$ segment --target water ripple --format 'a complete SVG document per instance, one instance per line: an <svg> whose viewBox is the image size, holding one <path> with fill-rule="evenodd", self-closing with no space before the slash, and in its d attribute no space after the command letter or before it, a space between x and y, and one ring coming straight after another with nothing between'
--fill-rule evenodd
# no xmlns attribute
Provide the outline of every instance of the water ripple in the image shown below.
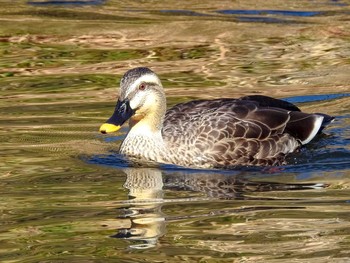
<svg viewBox="0 0 350 263"><path fill-rule="evenodd" d="M59 6L70 5L80 6L89 5L101 5L105 3L107 1L105 0L80 0L82 1L76 0L67 0L69 1L61 0L53 0L41 1L37 1L33 0L35 1L27 1L27 4L34 6L44 6L55 5Z"/></svg>
<svg viewBox="0 0 350 263"><path fill-rule="evenodd" d="M225 10L221 10L215 11L218 13L228 15L276 15L289 16L304 17L308 17L315 16L323 14L323 12L317 11L299 11L279 10L234 10L229 9Z"/></svg>

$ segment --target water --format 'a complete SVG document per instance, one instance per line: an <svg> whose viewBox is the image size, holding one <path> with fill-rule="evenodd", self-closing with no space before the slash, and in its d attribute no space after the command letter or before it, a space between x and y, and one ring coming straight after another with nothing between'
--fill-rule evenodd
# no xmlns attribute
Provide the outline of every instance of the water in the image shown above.
<svg viewBox="0 0 350 263"><path fill-rule="evenodd" d="M171 1L2 1L0 11L0 188L0 262L294 262L348 262L350 255L350 191L350 78L350 46L349 1L270 1L266 2L196 1L177 2ZM336 116L336 121L323 134L299 152L291 155L287 166L270 168L244 168L233 170L192 170L174 166L132 168L116 151L127 129L111 135L99 135L98 128L112 113L116 99L116 91L121 75L129 68L142 65L150 67L159 74L165 87L169 106L195 98L237 97L250 94L270 95L293 102L307 112L322 112Z"/></svg>

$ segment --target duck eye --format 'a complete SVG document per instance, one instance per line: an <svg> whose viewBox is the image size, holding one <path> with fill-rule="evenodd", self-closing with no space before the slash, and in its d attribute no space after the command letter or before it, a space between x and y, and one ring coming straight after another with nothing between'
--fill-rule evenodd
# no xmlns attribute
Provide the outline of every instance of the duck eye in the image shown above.
<svg viewBox="0 0 350 263"><path fill-rule="evenodd" d="M139 86L139 90L145 90L146 86L146 84L145 83L141 83Z"/></svg>

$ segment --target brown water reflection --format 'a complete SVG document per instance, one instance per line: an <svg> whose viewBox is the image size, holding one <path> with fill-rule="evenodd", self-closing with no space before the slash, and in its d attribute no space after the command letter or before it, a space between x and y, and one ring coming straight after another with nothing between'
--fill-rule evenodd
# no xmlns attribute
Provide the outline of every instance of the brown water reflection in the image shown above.
<svg viewBox="0 0 350 263"><path fill-rule="evenodd" d="M349 257L350 121L349 117L350 101L350 30L348 1L217 1L104 1L104 5L27 5L27 0L1 2L0 11L0 235L0 259L4 262L181 262L347 262ZM315 141L290 158L290 165L270 173L264 170L196 171L175 167L148 168L141 175L130 170L125 171L127 165L115 152L125 133L125 128L115 135L101 136L96 130L114 108L120 76L129 68L142 65L150 67L159 74L165 87L169 105L198 98L236 97L252 94L262 94L296 101L303 110L310 112L322 112L336 116L336 121Z"/></svg>

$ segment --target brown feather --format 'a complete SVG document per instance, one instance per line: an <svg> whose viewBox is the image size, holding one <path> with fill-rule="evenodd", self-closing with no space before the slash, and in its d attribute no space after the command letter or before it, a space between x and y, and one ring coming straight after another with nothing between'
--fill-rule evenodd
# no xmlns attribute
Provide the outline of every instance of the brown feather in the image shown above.
<svg viewBox="0 0 350 263"><path fill-rule="evenodd" d="M187 151L195 152L205 163L210 163L214 166L253 165L260 165L283 164L285 155L293 151L300 146L300 142L309 136L314 128L315 115L300 112L297 107L293 108L290 103L284 103L279 100L270 98L263 104L262 100L269 97L260 96L251 101L248 96L240 99L200 100L179 104L167 111L162 132L166 141L174 140L180 144L190 138L191 144L182 146L175 150L179 153ZM283 108L276 108L279 104ZM289 111L293 109L298 111Z"/></svg>

